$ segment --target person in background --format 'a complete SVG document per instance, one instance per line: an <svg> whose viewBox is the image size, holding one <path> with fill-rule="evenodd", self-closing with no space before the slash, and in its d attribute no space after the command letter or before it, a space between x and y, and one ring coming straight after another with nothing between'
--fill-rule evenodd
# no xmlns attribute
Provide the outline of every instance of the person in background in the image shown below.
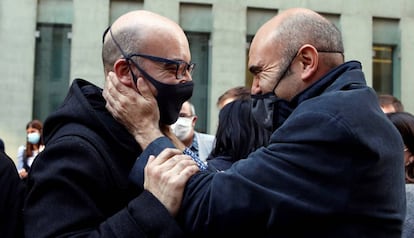
<svg viewBox="0 0 414 238"><path fill-rule="evenodd" d="M248 154L261 146L267 145L271 132L262 128L254 119L251 112L251 98L250 89L244 86L238 86L226 90L218 99L216 104L219 109L219 120L215 138L215 145L207 160L210 169L222 171L230 167L232 163L233 163L241 158L246 158ZM234 104L233 102L238 102ZM228 107L227 105L232 105Z"/></svg>
<svg viewBox="0 0 414 238"><path fill-rule="evenodd" d="M400 112L404 111L404 107L402 103L399 99L392 95L388 94L379 94L378 96L378 100L382 110L383 110L384 113L395 112Z"/></svg>
<svg viewBox="0 0 414 238"><path fill-rule="evenodd" d="M387 113L388 118L391 120L400 133L404 142L404 157L405 171L406 191L406 195L407 207L405 220L403 229L403 233L402 238L410 238L414 237L414 153L414 115L408 112L394 112L390 113Z"/></svg>
<svg viewBox="0 0 414 238"><path fill-rule="evenodd" d="M344 62L344 50L341 33L332 22L312 10L301 8L283 10L259 28L250 45L248 68L253 75L252 90L252 112L257 122L272 132L268 145L250 153L247 158L239 160L223 172L202 171L194 175L188 180L177 219L189 236L196 237L230 237L236 234L252 234L256 237L298 237L339 238L362 237L400 238L406 210L403 160L394 159L403 157L403 142L398 131L380 108L375 91L366 83L360 62L354 61ZM157 115L151 111L142 110L143 107L157 108L157 102L144 88L140 88L141 93L124 99L132 90L121 85L114 75L109 75L103 90L108 110L117 115L144 150L130 172L130 179L141 189L143 182L142 174L149 155L158 155L155 160L173 156L177 154L168 138L159 135Z"/></svg>
<svg viewBox="0 0 414 238"><path fill-rule="evenodd" d="M208 166L221 171L228 169L236 161L240 159L245 158L252 152L262 146L267 146L271 133L263 128L255 120L252 115L251 108L251 101L248 99L236 99L227 103L220 111L218 125L215 137L215 145L207 160Z"/></svg>
<svg viewBox="0 0 414 238"><path fill-rule="evenodd" d="M17 168L19 175L21 179L26 180L30 169L35 159L40 152L44 150L45 146L43 140L42 131L43 133L43 123L39 120L35 119L27 123L26 128L26 144L22 145L18 148L17 157Z"/></svg>
<svg viewBox="0 0 414 238"><path fill-rule="evenodd" d="M248 87L242 86L237 86L227 90L221 95L219 97L217 101L216 106L220 109L221 109L228 103L232 101L237 99L248 100L250 99L250 94L251 96L250 90Z"/></svg>
<svg viewBox="0 0 414 238"><path fill-rule="evenodd" d="M3 151L0 151L0 237L5 238L18 238L23 237L22 212L23 203L24 197L24 182L20 179L14 163L10 157Z"/></svg>
<svg viewBox="0 0 414 238"><path fill-rule="evenodd" d="M411 113L407 112L392 112L390 113L386 113L387 116L392 122L396 127L400 133L404 142L404 153L405 175L406 183L414 183L414 154L411 152L414 151L414 117Z"/></svg>
<svg viewBox="0 0 414 238"><path fill-rule="evenodd" d="M214 136L209 134L202 133L195 130L195 126L198 118L195 111L194 105L190 101L185 101L182 106L177 121L170 126L173 132L182 143L192 151L204 162L205 162L212 149L214 142Z"/></svg>
<svg viewBox="0 0 414 238"><path fill-rule="evenodd" d="M188 156L181 154L170 160L150 160L143 174L145 182L143 189L137 189L128 178L132 166L142 150L133 137L105 108L106 102L102 96L102 89L83 79L74 79L63 104L47 118L43 129L46 146L33 165L28 177L26 199L24 205L24 232L26 237L35 238L40 237L183 237L182 231L174 219L180 207L185 183L191 175L198 171L196 163ZM137 94L136 86L146 87L150 94L157 97L159 109L154 107L144 109L149 111L156 110L157 129L161 125L168 127L177 120L182 103L191 97L193 88L191 73L195 65L190 63L191 57L188 41L181 27L176 23L169 19L149 11L131 11L119 17L105 32L103 38L102 55L104 75L112 73L118 75L121 84L134 89L132 93ZM159 136L165 135L161 131Z"/></svg>

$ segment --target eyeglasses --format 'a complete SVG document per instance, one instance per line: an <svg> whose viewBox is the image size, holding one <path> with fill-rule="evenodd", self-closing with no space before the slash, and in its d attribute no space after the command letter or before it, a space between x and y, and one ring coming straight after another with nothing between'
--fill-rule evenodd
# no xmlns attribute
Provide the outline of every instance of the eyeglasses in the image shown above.
<svg viewBox="0 0 414 238"><path fill-rule="evenodd" d="M180 113L179 116L180 117L190 118L194 116L192 115L187 114L183 113Z"/></svg>
<svg viewBox="0 0 414 238"><path fill-rule="evenodd" d="M180 60L173 60L145 54L130 54L125 57L125 58L138 57L140 57L151 60L151 61L163 63L167 65L167 68L169 65L175 67L176 80L177 79L181 79L185 76L187 72L191 75L195 67L195 63L188 63L184 61Z"/></svg>
<svg viewBox="0 0 414 238"><path fill-rule="evenodd" d="M108 27L105 31L103 35L103 41L108 31L109 31L112 39L117 47L121 52L123 56L126 60L132 60L131 57L140 57L148 59L155 62L159 62L168 65L175 67L175 71L176 79L181 79L185 76L187 72L191 75L195 67L195 63L188 63L184 61L180 60L173 60L159 57L150 55L134 53L135 54L126 54L122 49L118 42L115 39L112 33L111 27Z"/></svg>

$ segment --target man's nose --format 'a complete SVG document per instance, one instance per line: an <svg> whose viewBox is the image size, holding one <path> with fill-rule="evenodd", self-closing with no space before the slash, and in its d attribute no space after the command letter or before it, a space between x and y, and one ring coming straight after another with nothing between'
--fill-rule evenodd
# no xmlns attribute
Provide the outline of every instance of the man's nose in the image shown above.
<svg viewBox="0 0 414 238"><path fill-rule="evenodd" d="M179 83L184 83L192 81L192 76L189 74L185 75L187 76L181 78L180 80L179 78Z"/></svg>

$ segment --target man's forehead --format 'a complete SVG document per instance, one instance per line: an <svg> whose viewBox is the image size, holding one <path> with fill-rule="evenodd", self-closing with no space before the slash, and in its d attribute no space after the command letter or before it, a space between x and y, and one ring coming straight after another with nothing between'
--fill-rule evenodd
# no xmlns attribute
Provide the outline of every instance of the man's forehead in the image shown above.
<svg viewBox="0 0 414 238"><path fill-rule="evenodd" d="M279 61L275 59L279 59L281 55L279 54L281 53L279 49L280 49L279 45L274 42L262 40L257 40L254 45L252 44L253 47L250 48L249 54L248 65L250 72L257 72L262 70L270 65L272 65L278 62Z"/></svg>
<svg viewBox="0 0 414 238"><path fill-rule="evenodd" d="M192 114L191 113L190 106L188 102L184 102L181 108L180 113Z"/></svg>

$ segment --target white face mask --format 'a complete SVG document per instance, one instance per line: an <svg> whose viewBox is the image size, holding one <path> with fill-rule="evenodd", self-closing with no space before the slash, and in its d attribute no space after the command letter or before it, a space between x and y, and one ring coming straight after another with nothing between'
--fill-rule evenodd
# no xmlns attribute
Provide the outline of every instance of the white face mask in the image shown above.
<svg viewBox="0 0 414 238"><path fill-rule="evenodd" d="M40 134L36 132L32 132L32 133L27 134L27 139L29 143L33 144L37 144L40 140Z"/></svg>
<svg viewBox="0 0 414 238"><path fill-rule="evenodd" d="M192 118L194 117L189 118L185 117L179 117L175 123L171 125L171 128L174 134L176 135L178 139L182 141L188 138L192 129Z"/></svg>

